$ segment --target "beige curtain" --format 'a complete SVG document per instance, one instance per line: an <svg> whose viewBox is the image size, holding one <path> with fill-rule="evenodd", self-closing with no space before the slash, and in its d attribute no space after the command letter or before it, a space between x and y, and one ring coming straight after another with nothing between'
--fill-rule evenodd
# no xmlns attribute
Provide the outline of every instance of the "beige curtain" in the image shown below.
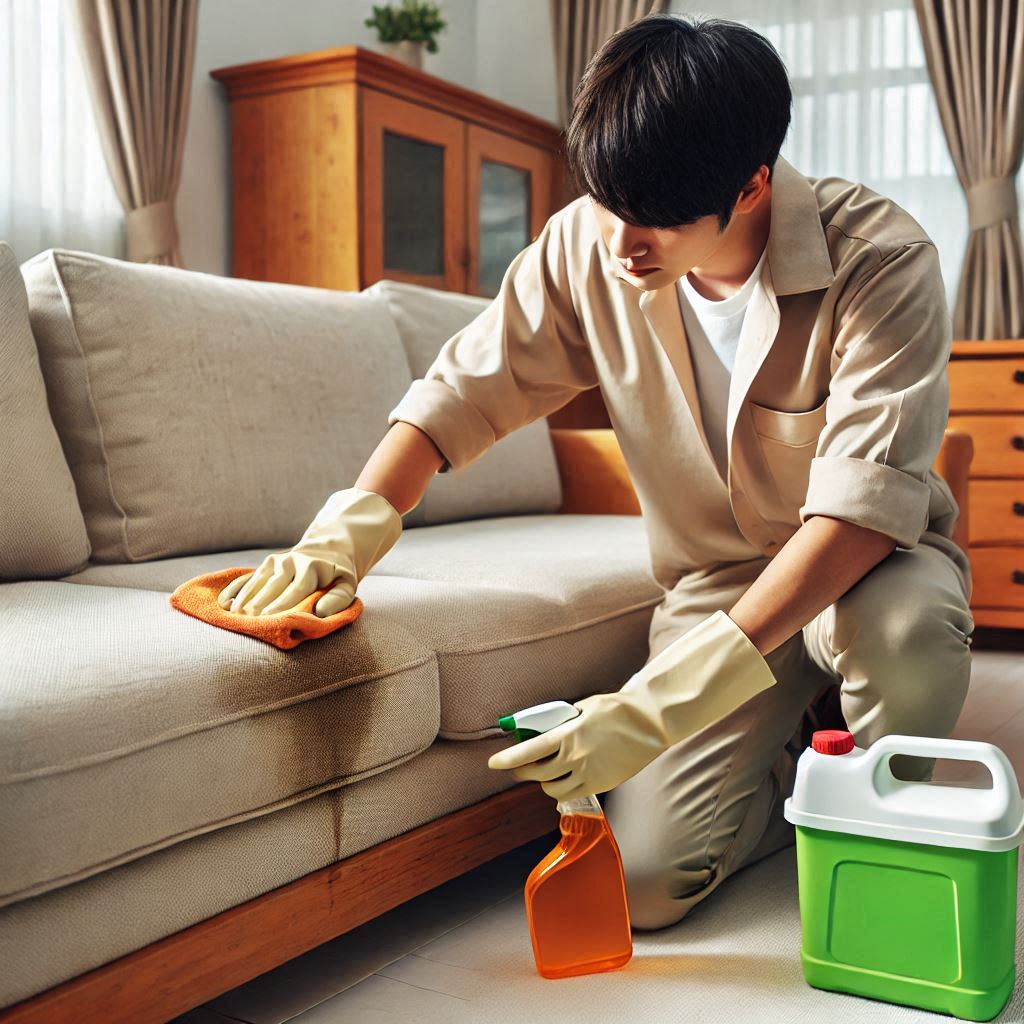
<svg viewBox="0 0 1024 1024"><path fill-rule="evenodd" d="M1019 0L914 0L929 72L950 154L967 199L970 232L952 321L955 339L1010 339L1024 336L1024 252L1022 248L1018 198L1014 179L1020 168L1024 143L1024 4Z"/></svg>
<svg viewBox="0 0 1024 1024"><path fill-rule="evenodd" d="M576 87L589 60L607 38L632 22L650 13L663 13L669 0L549 0L554 38L560 123L565 126L568 120Z"/></svg>
<svg viewBox="0 0 1024 1024"><path fill-rule="evenodd" d="M118 196L126 212L128 258L133 261L182 266L173 204L179 185L194 62L197 0L71 0L73 19L108 169Z"/></svg>

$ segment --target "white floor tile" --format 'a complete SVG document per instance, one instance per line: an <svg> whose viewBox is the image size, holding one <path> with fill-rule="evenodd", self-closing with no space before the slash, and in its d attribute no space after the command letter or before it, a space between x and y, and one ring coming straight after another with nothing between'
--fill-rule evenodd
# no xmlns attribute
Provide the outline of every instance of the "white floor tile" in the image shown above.
<svg viewBox="0 0 1024 1024"><path fill-rule="evenodd" d="M355 986L306 1011L295 1019L302 1024L363 1024L368 1021L389 1024L447 1024L462 1019L461 1014L465 1003L462 999L378 975L372 975Z"/></svg>
<svg viewBox="0 0 1024 1024"><path fill-rule="evenodd" d="M448 964L427 958L418 953L412 953L378 970L375 974L462 999L476 998L494 989L494 980L487 974L476 970Z"/></svg>
<svg viewBox="0 0 1024 1024"><path fill-rule="evenodd" d="M967 698L954 735L959 737L985 740L1011 716L1024 709L1024 653L992 650L977 650L973 652L971 680Z"/></svg>
<svg viewBox="0 0 1024 1024"><path fill-rule="evenodd" d="M210 1001L205 1005L252 1024L280 1024L352 986L429 941L477 915L497 901L521 890L531 869L554 844L554 838L542 837L444 884Z"/></svg>
<svg viewBox="0 0 1024 1024"><path fill-rule="evenodd" d="M991 734L988 741L999 747L1007 756L1015 768L1020 785L1024 788L1024 709L1008 718L1004 723Z"/></svg>
<svg viewBox="0 0 1024 1024"><path fill-rule="evenodd" d="M228 1017L204 1005L189 1011L172 1019L166 1024L237 1024L237 1018Z"/></svg>

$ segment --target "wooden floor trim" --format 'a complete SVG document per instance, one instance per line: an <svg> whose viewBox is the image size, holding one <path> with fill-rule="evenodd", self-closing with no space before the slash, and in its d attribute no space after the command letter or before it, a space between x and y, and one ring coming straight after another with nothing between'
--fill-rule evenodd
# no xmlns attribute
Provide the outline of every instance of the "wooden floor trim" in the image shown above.
<svg viewBox="0 0 1024 1024"><path fill-rule="evenodd" d="M408 900L558 827L557 805L535 782L523 783L321 869L1 1011L0 1024L160 1024L382 914Z"/></svg>

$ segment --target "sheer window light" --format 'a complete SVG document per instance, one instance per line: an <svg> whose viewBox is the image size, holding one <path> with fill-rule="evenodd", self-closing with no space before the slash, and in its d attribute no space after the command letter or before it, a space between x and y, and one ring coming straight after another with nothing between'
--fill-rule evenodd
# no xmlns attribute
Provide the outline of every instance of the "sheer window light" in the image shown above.
<svg viewBox="0 0 1024 1024"><path fill-rule="evenodd" d="M714 4L672 0L670 12L740 21L769 38L789 70L793 94L793 119L781 153L799 172L812 177L834 176L861 183L896 202L916 219L938 248L950 310L954 305L968 234L967 201L950 158L928 72L912 0L714 0ZM1024 199L1024 167L1018 178L1018 194Z"/></svg>
<svg viewBox="0 0 1024 1024"><path fill-rule="evenodd" d="M0 0L0 106L0 240L8 242L21 262L50 247L77 249L119 257L124 257L124 213L111 184L94 122L89 96L65 3L60 0Z"/></svg>

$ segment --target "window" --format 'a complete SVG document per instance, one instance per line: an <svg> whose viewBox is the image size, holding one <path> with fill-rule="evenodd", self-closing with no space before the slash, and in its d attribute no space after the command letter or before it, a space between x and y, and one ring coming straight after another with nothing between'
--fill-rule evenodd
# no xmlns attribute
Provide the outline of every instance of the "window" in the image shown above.
<svg viewBox="0 0 1024 1024"><path fill-rule="evenodd" d="M710 16L742 22L767 37L778 50L789 71L793 92L793 119L781 154L806 176L835 176L861 183L896 202L919 222L938 248L950 311L954 306L968 234L967 201L952 164L928 72L912 0L715 0L704 6L683 0L670 4L671 13ZM1024 200L1024 167L1017 180L1018 194Z"/></svg>
<svg viewBox="0 0 1024 1024"><path fill-rule="evenodd" d="M21 263L48 247L74 248L122 258L125 251L123 210L117 198L104 161L68 12L69 5L59 0L0 0L0 181L0 239L9 243Z"/></svg>

